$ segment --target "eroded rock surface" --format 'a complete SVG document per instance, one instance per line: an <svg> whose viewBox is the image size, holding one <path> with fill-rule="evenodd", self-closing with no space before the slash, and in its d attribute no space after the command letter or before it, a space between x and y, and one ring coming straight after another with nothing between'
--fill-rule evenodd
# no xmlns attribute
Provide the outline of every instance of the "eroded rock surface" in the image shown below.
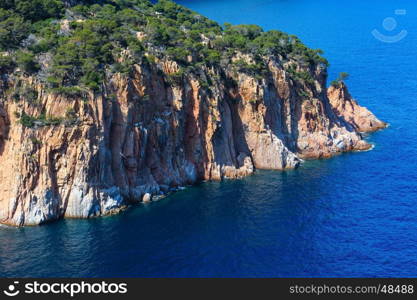
<svg viewBox="0 0 417 300"><path fill-rule="evenodd" d="M325 69L314 70L314 82L309 84L294 80L276 58L268 61L269 75L259 79L233 69L221 70L201 66L199 78L188 74L175 83L169 78L179 70L173 61L160 61L154 64L136 65L134 74L129 77L118 74L109 75L101 93L88 93L78 96L64 96L51 93L37 80L29 77L10 77L4 80L0 108L0 222L13 225L36 225L63 217L84 218L114 213L133 203L150 200L152 195L159 195L202 180L221 180L225 178L238 178L252 174L257 169L280 170L297 167L303 158L329 157L338 153L370 148L358 132L383 127L383 123L351 99L346 89L327 91ZM22 125L22 115L37 116L43 114L61 118L59 124L46 125L36 121L30 127ZM9 91L18 85L36 90L36 99L12 100ZM200 78L206 78L209 86Z"/></svg>
<svg viewBox="0 0 417 300"><path fill-rule="evenodd" d="M363 132L373 132L384 128L388 125L386 123L381 121L371 112L365 107L360 106L357 101L353 99L348 90L346 85L342 82L341 82L338 87L331 86L328 90L328 97L334 111L339 117L347 122L354 127L356 131Z"/></svg>

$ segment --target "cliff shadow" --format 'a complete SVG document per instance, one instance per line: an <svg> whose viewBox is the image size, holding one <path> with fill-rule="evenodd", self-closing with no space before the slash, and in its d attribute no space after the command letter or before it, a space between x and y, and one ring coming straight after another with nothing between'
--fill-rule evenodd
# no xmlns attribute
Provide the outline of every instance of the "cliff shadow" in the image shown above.
<svg viewBox="0 0 417 300"><path fill-rule="evenodd" d="M278 87L272 82L268 82L267 85L266 95L263 100L264 100L266 108L265 119L265 123L270 130L281 140L286 148L295 153L297 152L297 144L296 142L299 134L298 131L298 122L293 113L302 109L297 107L295 99L292 89L289 99L282 99L278 93ZM287 106L285 101L288 101ZM290 120L287 119L289 115ZM272 74L270 76L271 79Z"/></svg>
<svg viewBox="0 0 417 300"><path fill-rule="evenodd" d="M10 127L10 119L5 110L4 109L2 104L0 104L0 155L4 154L6 140L8 139Z"/></svg>

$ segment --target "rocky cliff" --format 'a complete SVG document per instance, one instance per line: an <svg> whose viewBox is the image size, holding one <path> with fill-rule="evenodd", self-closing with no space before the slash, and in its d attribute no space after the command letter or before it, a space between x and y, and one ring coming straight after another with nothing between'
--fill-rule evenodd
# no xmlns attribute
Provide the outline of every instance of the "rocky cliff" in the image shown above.
<svg viewBox="0 0 417 300"><path fill-rule="evenodd" d="M85 218L113 213L133 203L138 203L152 195L161 195L201 180L218 180L250 175L257 169L281 170L296 167L303 158L329 157L340 152L369 149L368 145L357 131L370 131L384 126L372 114L352 100L345 85L325 91L325 70L317 68L313 84L299 86L300 82L292 80L279 60L270 58L268 62L269 75L261 79L230 69L219 75L217 69L201 68L202 75L213 79L210 87L203 87L200 81L188 75L176 83L168 83L168 76L177 72L177 63L170 61L160 61L153 65L136 65L134 76L114 75L106 81L100 94L88 93L82 96L68 97L47 92L41 84L31 77L10 77L1 83L4 90L0 112L0 219L2 223L17 225L34 225L64 217ZM42 113L61 121L57 124L46 124L45 119L35 120L32 128L22 125L22 114L34 116ZM8 90L23 89L35 91L36 98L14 101Z"/></svg>
<svg viewBox="0 0 417 300"><path fill-rule="evenodd" d="M386 125L353 100L342 82L327 91L327 62L321 55L322 51L310 49L295 37L278 31L264 31L256 25L220 25L169 0L160 0L156 3L145 0L112 0L66 1L42 0L35 2L15 0L0 3L0 93L0 223L20 226L40 224L61 218L86 218L115 213L135 203L146 202L200 181L231 179L250 175L258 169L284 170L297 167L303 159L326 158L343 152L369 149L370 145L364 141L360 133L382 128Z"/></svg>

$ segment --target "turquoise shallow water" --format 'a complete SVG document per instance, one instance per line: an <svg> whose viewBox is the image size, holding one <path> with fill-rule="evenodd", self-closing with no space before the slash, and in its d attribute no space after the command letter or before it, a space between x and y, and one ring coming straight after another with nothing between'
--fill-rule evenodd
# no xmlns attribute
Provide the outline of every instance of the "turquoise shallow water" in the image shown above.
<svg viewBox="0 0 417 300"><path fill-rule="evenodd" d="M41 227L25 228L0 228L0 276L173 277L223 277L302 277L417 276L417 165L416 161L417 69L417 2L410 0L387 1L352 0L347 3L327 0L270 1L228 0L192 1L179 2L220 22L261 24L265 29L279 29L300 36L308 46L323 49L331 63L330 76L335 77L338 72L345 71L351 74L348 84L353 95L391 125L388 129L369 136L369 140L376 145L373 151L341 155L333 159L307 162L299 169L287 172L260 171L257 175L242 180L203 184L178 193L159 202L137 207L117 216L90 220L66 220ZM406 29L408 35L399 42L388 44L375 39L371 33L374 28L386 35L393 36ZM394 17L398 24L392 31L386 30L381 23L388 17ZM406 15L395 15L395 9L406 9Z"/></svg>

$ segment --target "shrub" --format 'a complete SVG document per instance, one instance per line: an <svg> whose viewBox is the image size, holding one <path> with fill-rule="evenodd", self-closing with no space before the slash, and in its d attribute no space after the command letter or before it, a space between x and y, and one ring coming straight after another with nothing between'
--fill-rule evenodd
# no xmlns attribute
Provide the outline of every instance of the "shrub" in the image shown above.
<svg viewBox="0 0 417 300"><path fill-rule="evenodd" d="M178 72L170 74L167 75L167 80L170 84L175 85L180 85L183 79L184 74L184 70L180 69Z"/></svg>
<svg viewBox="0 0 417 300"><path fill-rule="evenodd" d="M23 40L29 34L30 24L26 21L20 16L14 14L3 9L0 9L0 51L3 50L14 49L18 47Z"/></svg>
<svg viewBox="0 0 417 300"><path fill-rule="evenodd" d="M330 85L333 87L338 88L340 87L340 81L336 80L332 80L334 81L331 81Z"/></svg>
<svg viewBox="0 0 417 300"><path fill-rule="evenodd" d="M38 71L39 69L39 65L36 61L35 56L33 53L24 51L18 51L16 54L16 63L19 68L24 72L30 74Z"/></svg>
<svg viewBox="0 0 417 300"><path fill-rule="evenodd" d="M233 64L237 69L237 70L248 74L249 75L253 76L256 78L261 79L261 78L264 73L266 69L266 68L263 62L261 61L251 64L248 63L242 59L238 59L240 60L236 60Z"/></svg>
<svg viewBox="0 0 417 300"><path fill-rule="evenodd" d="M171 58L180 63L184 64L187 62L187 58L190 54L191 53L187 50L182 48L177 48L173 47L168 49L167 48L167 53Z"/></svg>
<svg viewBox="0 0 417 300"><path fill-rule="evenodd" d="M30 137L31 142L35 145L40 146L43 144L42 141L41 141L35 137Z"/></svg>
<svg viewBox="0 0 417 300"><path fill-rule="evenodd" d="M19 122L22 126L26 127L31 128L35 125L36 118L33 117L28 115L24 112L22 112L20 116L20 118Z"/></svg>
<svg viewBox="0 0 417 300"><path fill-rule="evenodd" d="M349 74L346 72L341 72L336 80L334 80L329 84L332 86L336 88L340 88L342 82L343 83L347 78L348 80Z"/></svg>
<svg viewBox="0 0 417 300"><path fill-rule="evenodd" d="M344 81L349 78L349 74L346 72L342 72L339 74L338 81Z"/></svg>
<svg viewBox="0 0 417 300"><path fill-rule="evenodd" d="M14 0L14 7L17 13L21 15L26 19L30 20L34 22L45 19L53 17L59 17L63 12L64 5L62 1L54 0Z"/></svg>
<svg viewBox="0 0 417 300"><path fill-rule="evenodd" d="M28 86L22 86L24 87L19 87L15 88L13 94L12 93L12 98L16 101L22 100L23 99L29 102L33 102L32 103L36 101L38 97L38 92L32 88Z"/></svg>
<svg viewBox="0 0 417 300"><path fill-rule="evenodd" d="M294 60L312 70L317 66L327 66L327 62L322 56L323 52L319 49L315 50L307 48L298 38L276 30L264 32L262 28L256 25L237 25L225 24L223 28L218 24L170 0L149 1L145 0L85 0L73 1L51 0L0 0L0 51L16 52L14 59L24 73L35 73L39 68L36 58L47 57L48 70L43 70L50 88L56 91L73 94L74 89L99 91L108 71L129 74L134 64L155 63L156 57L161 58L168 56L179 63L183 70L196 73L204 66L214 67L221 66L226 68L236 53L250 54L256 61L252 64L236 63L238 69L260 79L267 70L265 63L269 56L276 56L285 61ZM294 79L312 82L311 73L306 71L292 74ZM11 72L14 66L4 59L0 59L0 71ZM70 15L69 29L61 30L62 23L56 20ZM180 73L168 76L168 82L180 82L184 71ZM137 32L145 33L143 38L138 39Z"/></svg>
<svg viewBox="0 0 417 300"><path fill-rule="evenodd" d="M80 87L76 86L72 86L68 87L64 87L52 88L51 87L50 92L60 95L61 95L65 97L80 97L84 96L84 92L85 93Z"/></svg>
<svg viewBox="0 0 417 300"><path fill-rule="evenodd" d="M221 57L221 55L219 51L210 49L206 49L203 53L204 57L204 62L211 65L215 65L219 63L220 63Z"/></svg>

